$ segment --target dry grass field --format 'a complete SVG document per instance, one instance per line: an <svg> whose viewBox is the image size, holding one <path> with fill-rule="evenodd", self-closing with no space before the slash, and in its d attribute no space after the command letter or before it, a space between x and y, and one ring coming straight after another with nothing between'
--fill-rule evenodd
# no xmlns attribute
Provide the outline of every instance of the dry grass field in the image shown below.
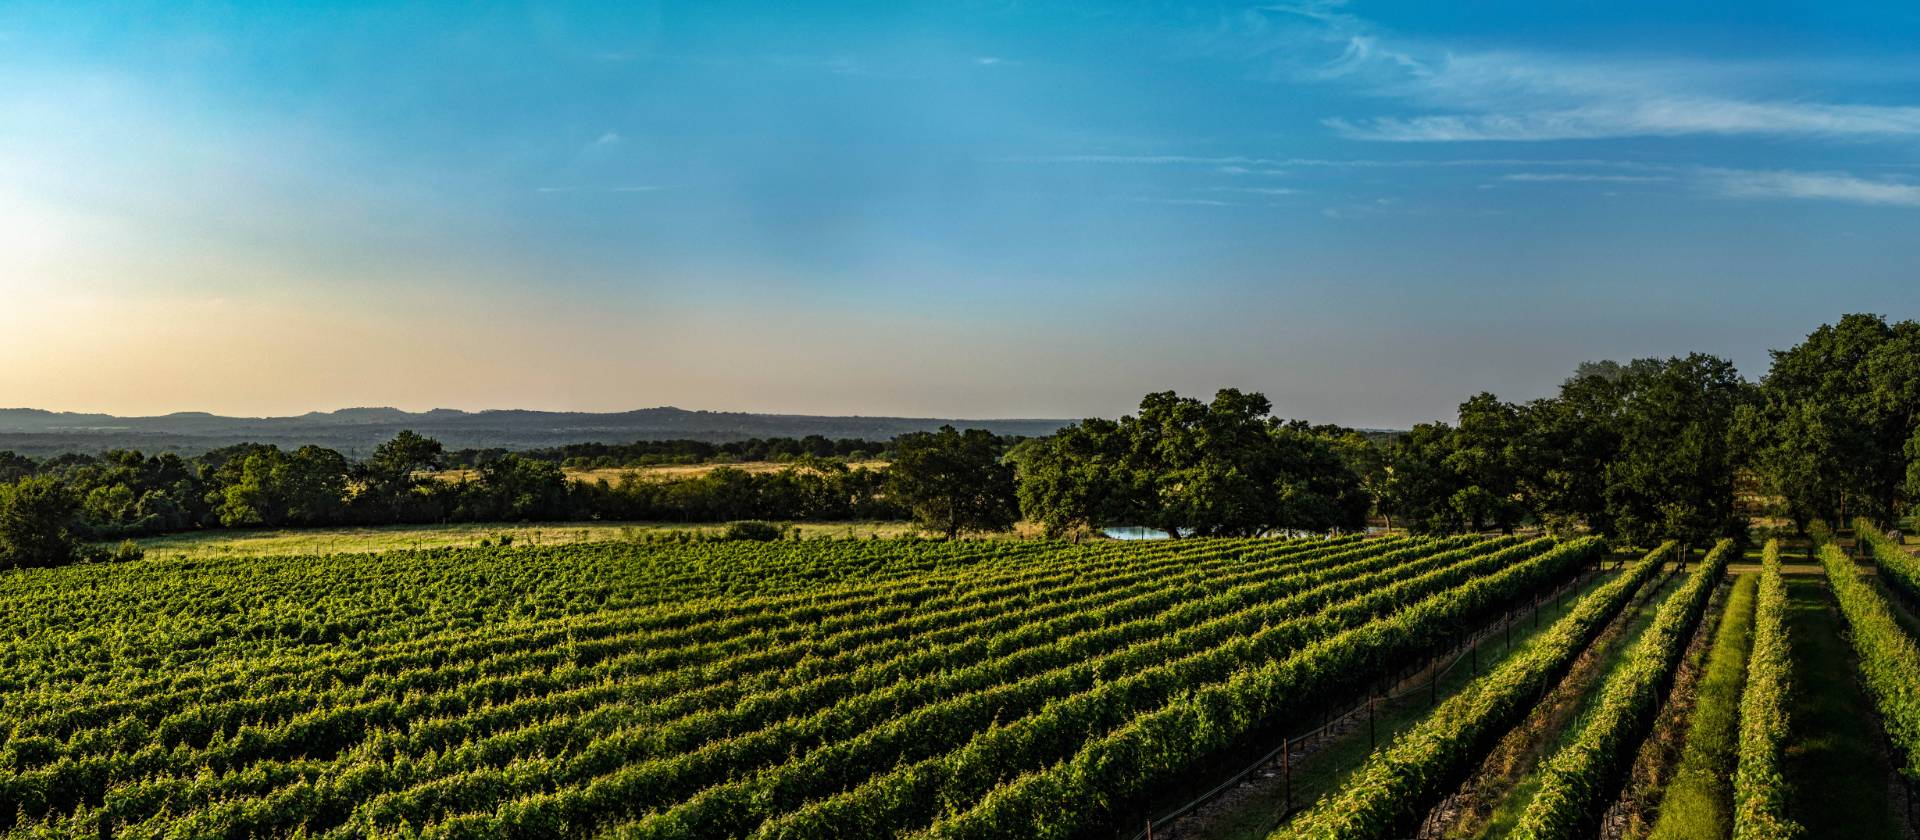
<svg viewBox="0 0 1920 840"><path fill-rule="evenodd" d="M752 462L662 465L634 467L598 468L585 469L569 468L564 470L570 479L590 483L601 480L617 484L630 474L644 479L659 480L673 480L697 477L723 467L737 469L751 473L773 473L794 465L788 462L760 461ZM477 479L477 471L470 469L451 469L436 473L435 477L441 481L458 482ZM876 460L849 462L848 467L875 469L887 466L887 462Z"/></svg>

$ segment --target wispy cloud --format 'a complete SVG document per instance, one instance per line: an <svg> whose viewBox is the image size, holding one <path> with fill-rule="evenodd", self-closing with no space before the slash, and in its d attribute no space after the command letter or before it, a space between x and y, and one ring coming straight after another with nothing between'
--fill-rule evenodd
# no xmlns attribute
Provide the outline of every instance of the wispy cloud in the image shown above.
<svg viewBox="0 0 1920 840"><path fill-rule="evenodd" d="M1215 167L1221 174L1244 175L1283 175L1288 173L1281 167L1314 168L1519 167L1567 167L1645 169L1663 169L1669 167L1632 161L1588 158L1565 159L1490 158L1360 159L1233 156L1073 154L1069 155L1039 155L990 158L985 162L1011 164L1109 164L1132 165L1202 165Z"/></svg>
<svg viewBox="0 0 1920 840"><path fill-rule="evenodd" d="M1549 53L1480 50L1402 40L1345 11L1343 2L1303 2L1268 7L1242 37L1284 44L1284 49L1240 51L1274 64L1274 72L1292 81L1343 85L1365 95L1427 111L1418 115L1332 116L1323 122L1337 132L1352 139L1400 142L1536 141L1652 136L1740 135L1862 140L1920 137L1920 108L1904 103L1830 102L1780 95L1805 80L1853 70L1810 64L1736 64L1707 61L1661 61L1630 56L1576 59Z"/></svg>
<svg viewBox="0 0 1920 840"><path fill-rule="evenodd" d="M1190 164L1246 166L1267 164L1272 162L1262 158L1237 156L1213 157L1181 155L1070 154L1066 155L1038 155L989 158L986 162L1013 164L1119 164L1164 165Z"/></svg>
<svg viewBox="0 0 1920 840"><path fill-rule="evenodd" d="M1511 182L1568 182L1591 183L1640 183L1669 181L1673 179L1669 176L1657 175L1630 175L1583 173L1513 173L1501 176L1499 180Z"/></svg>
<svg viewBox="0 0 1920 840"><path fill-rule="evenodd" d="M1142 196L1137 196L1130 199L1135 202L1142 203L1189 206L1227 207L1234 206L1239 206L1236 202L1208 199L1182 198L1165 198Z"/></svg>
<svg viewBox="0 0 1920 840"><path fill-rule="evenodd" d="M1212 187L1209 191L1264 195L1273 196L1302 194L1302 190L1292 188L1274 187Z"/></svg>
<svg viewBox="0 0 1920 840"><path fill-rule="evenodd" d="M1512 141L1568 140L1636 136L1726 135L1769 135L1844 138L1894 137L1920 135L1920 107L1839 105L1807 103L1745 102L1707 97L1679 98L1656 96L1628 101L1610 102L1565 109L1480 114L1407 117L1381 117L1355 121L1333 117L1324 124L1353 139L1401 142Z"/></svg>
<svg viewBox="0 0 1920 840"><path fill-rule="evenodd" d="M608 130L595 140L595 145L604 146L616 145L623 142L624 138L616 131Z"/></svg>
<svg viewBox="0 0 1920 840"><path fill-rule="evenodd" d="M1702 170L1702 181L1708 187L1727 197L1753 199L1811 199L1887 206L1920 207L1920 185L1884 180L1865 179L1845 173L1820 172L1724 170Z"/></svg>
<svg viewBox="0 0 1920 840"><path fill-rule="evenodd" d="M665 190L669 187L657 185L636 185L632 186L582 187L547 186L537 187L534 192L541 193L644 193Z"/></svg>

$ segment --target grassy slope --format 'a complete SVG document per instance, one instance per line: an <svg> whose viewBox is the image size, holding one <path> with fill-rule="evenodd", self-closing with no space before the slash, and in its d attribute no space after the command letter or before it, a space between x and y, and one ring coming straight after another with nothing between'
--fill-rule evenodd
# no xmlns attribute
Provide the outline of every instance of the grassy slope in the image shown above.
<svg viewBox="0 0 1920 840"><path fill-rule="evenodd" d="M1658 819L1650 836L1656 840L1715 840L1729 836L1732 825L1732 780L1738 748L1738 713L1747 657L1750 650L1758 575L1741 575L1737 580L1726 602L1702 678L1699 683L1680 764L1660 804Z"/></svg>
<svg viewBox="0 0 1920 840"><path fill-rule="evenodd" d="M1875 708L1858 681L1857 662L1842 633L1844 625L1823 577L1788 577L1788 632L1793 642L1793 686L1790 714L1794 731L1783 762L1789 788L1788 813L1807 828L1809 837L1870 839L1900 837L1886 803L1888 768L1880 743L1882 737Z"/></svg>
<svg viewBox="0 0 1920 840"><path fill-rule="evenodd" d="M1295 766L1293 776L1293 805L1300 808L1341 787L1373 750L1365 724L1319 747ZM1186 821L1178 825L1180 840L1262 840L1280 825L1280 787L1273 787L1270 796L1245 797L1212 809L1204 818ZM1561 599L1542 603L1537 628L1530 616L1512 626L1512 646L1506 644L1504 634L1495 634L1481 643L1478 674L1489 672L1572 609L1580 597L1618 574L1611 570L1591 577ZM1381 703L1376 710L1377 743L1388 745L1396 735L1424 719L1434 706L1426 692L1416 691L1395 701ZM1464 660L1434 683L1433 695L1441 703L1467 687L1475 678L1470 659Z"/></svg>

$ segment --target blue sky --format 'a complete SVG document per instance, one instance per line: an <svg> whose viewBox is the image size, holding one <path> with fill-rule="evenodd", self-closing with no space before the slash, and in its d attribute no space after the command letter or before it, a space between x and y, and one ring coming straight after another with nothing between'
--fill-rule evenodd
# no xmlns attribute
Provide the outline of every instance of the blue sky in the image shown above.
<svg viewBox="0 0 1920 840"><path fill-rule="evenodd" d="M1263 389L1288 416L1384 427L1440 418L1480 389L1517 399L1545 395L1578 361L1708 350L1762 374L1767 352L1850 310L1915 318L1920 259L1920 6L1888 3L1442 3L1347 1L1268 4L934 3L496 5L0 3L0 293L0 403L80 410L287 413L349 405L618 409L663 404L734 410L963 416L1077 416L1125 411L1147 390Z"/></svg>

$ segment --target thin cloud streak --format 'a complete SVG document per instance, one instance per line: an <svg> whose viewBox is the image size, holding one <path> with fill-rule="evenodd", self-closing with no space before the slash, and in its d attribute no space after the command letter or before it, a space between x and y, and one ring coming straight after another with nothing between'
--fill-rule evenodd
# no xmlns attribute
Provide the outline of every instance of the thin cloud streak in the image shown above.
<svg viewBox="0 0 1920 840"><path fill-rule="evenodd" d="M1298 189L1273 187L1214 187L1209 191L1266 195L1273 196L1302 194L1304 191Z"/></svg>
<svg viewBox="0 0 1920 840"><path fill-rule="evenodd" d="M647 185L637 186L587 187L565 187L545 186L536 188L534 192L541 193L642 193L666 190L667 186Z"/></svg>
<svg viewBox="0 0 1920 840"><path fill-rule="evenodd" d="M1672 167L1621 160L1591 159L1466 158L1456 159L1368 159L1278 158L1243 156L1070 154L1066 155L1035 155L986 158L986 163L1040 165L1047 164L1186 165L1215 166L1221 174L1244 175L1286 175L1285 169L1254 169L1249 167L1344 168L1457 167L1579 167L1660 170Z"/></svg>
<svg viewBox="0 0 1920 840"><path fill-rule="evenodd" d="M1309 2L1267 7L1243 38L1269 47L1242 52L1273 64L1279 77L1298 82L1346 86L1366 95L1402 102L1433 113L1413 116L1330 117L1322 123L1348 139L1393 142L1523 142L1631 137L1756 136L1859 140L1902 139L1920 135L1920 107L1899 103L1837 103L1750 95L1754 81L1775 85L1854 72L1847 67L1815 63L1752 65L1709 61L1675 62L1637 58L1573 59L1553 54L1448 48L1445 44L1400 43L1367 21L1344 11L1344 2Z"/></svg>
<svg viewBox="0 0 1920 840"><path fill-rule="evenodd" d="M1793 199L1834 201L1883 206L1920 207L1920 185L1860 178L1846 173L1821 172L1721 170L1706 170L1702 174L1704 184L1725 197L1746 199Z"/></svg>
<svg viewBox="0 0 1920 840"><path fill-rule="evenodd" d="M1718 135L1764 135L1833 138L1898 137L1920 135L1920 107L1888 106L1844 106L1792 103L1756 103L1710 99L1655 99L1559 110L1497 114L1428 116L1405 118L1383 117L1355 122L1334 117L1324 124L1350 139L1396 142L1517 142L1645 136Z"/></svg>
<svg viewBox="0 0 1920 840"><path fill-rule="evenodd" d="M1671 181L1671 176L1597 174L1583 173L1513 173L1501 176L1499 180L1511 182L1588 182L1611 183L1639 183Z"/></svg>

